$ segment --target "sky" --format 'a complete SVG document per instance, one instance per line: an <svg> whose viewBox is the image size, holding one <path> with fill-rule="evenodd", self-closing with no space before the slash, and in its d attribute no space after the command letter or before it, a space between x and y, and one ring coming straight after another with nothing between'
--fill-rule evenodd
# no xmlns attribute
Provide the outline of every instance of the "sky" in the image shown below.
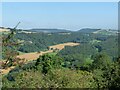
<svg viewBox="0 0 120 90"><path fill-rule="evenodd" d="M37 28L55 28L73 30L78 30L84 28L92 28L111 29L117 29L118 27L118 3L116 2L2 2L2 26L7 27L13 27L20 21L21 23L18 28L24 29Z"/></svg>

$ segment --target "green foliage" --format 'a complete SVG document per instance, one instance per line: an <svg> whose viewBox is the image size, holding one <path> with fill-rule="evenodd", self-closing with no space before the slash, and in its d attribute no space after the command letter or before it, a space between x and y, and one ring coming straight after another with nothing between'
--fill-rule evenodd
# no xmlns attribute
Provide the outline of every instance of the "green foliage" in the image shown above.
<svg viewBox="0 0 120 90"><path fill-rule="evenodd" d="M111 73L110 77L111 75L110 88L116 88L114 87L119 88L120 88L120 62L118 61L114 62L114 63L111 68Z"/></svg>
<svg viewBox="0 0 120 90"><path fill-rule="evenodd" d="M101 52L105 52L109 55L111 59L115 59L113 58L118 57L118 36L110 36L106 37L106 39L104 41L94 44L96 48L99 48L97 49ZM98 40L99 40L99 39L98 38Z"/></svg>
<svg viewBox="0 0 120 90"><path fill-rule="evenodd" d="M19 49L20 51L25 52L31 52L38 51L42 50L47 49L48 46L62 43L69 42L89 42L92 38L92 36L87 36L81 33L72 32L69 34L64 35L57 33L51 33L51 35L48 34L50 33L33 33L29 34L21 33L17 33L15 37L20 40L24 40L24 41ZM31 49L28 47L26 46L30 46L31 48ZM29 42L31 41L32 43Z"/></svg>
<svg viewBox="0 0 120 90"><path fill-rule="evenodd" d="M3 78L3 88L31 88L94 88L94 81L91 73L84 71L76 71L68 69L52 69L52 73L53 74L49 73L45 75L38 71L31 71L29 72L23 71L19 73L13 73L12 76L15 80L16 81L10 81L7 79L8 75Z"/></svg>
<svg viewBox="0 0 120 90"><path fill-rule="evenodd" d="M52 68L60 68L61 67L61 63L62 63L62 58L59 57L54 54L45 54L45 55L39 57L36 62L36 64L35 64L38 70L39 70L39 67L41 69L42 66L42 72L45 73L45 74L48 73L48 71L50 71ZM40 66L41 65L41 66Z"/></svg>
<svg viewBox="0 0 120 90"><path fill-rule="evenodd" d="M45 54L37 59L36 63L31 66L30 64L25 70L24 67L22 67L20 72L19 73L15 72L14 71L3 77L3 87L6 88L29 88L47 88L88 88L95 87L95 85L92 73L86 72L88 71L75 70L71 70L66 68L62 68L62 59L58 56L54 54ZM29 69L31 70L26 70ZM30 66L31 68L29 68ZM12 78L12 82L11 80ZM34 67L35 66L37 67Z"/></svg>
<svg viewBox="0 0 120 90"><path fill-rule="evenodd" d="M118 85L118 82L120 82L119 80L120 79L119 74L120 76L120 72L119 68L120 70L120 65L118 65L118 62L114 61L116 62L112 62L109 56L104 53L101 53L97 55L94 57L94 60L92 66L92 70L95 82L96 82L98 88L116 88L120 87L120 83Z"/></svg>
<svg viewBox="0 0 120 90"><path fill-rule="evenodd" d="M2 54L3 58L1 59L6 59L6 61L4 65L3 64L3 68L9 67L13 65L13 63L16 59L16 56L20 53L17 52L17 48L19 44L16 39L17 38L14 38L15 33L15 29L14 29L10 31L11 32L7 34L2 36L3 40L2 41Z"/></svg>
<svg viewBox="0 0 120 90"><path fill-rule="evenodd" d="M95 54L95 58L94 56L92 57L94 61L93 62L92 67L95 69L100 69L104 70L109 68L111 66L112 62L110 59L110 57L104 53L100 53L96 55Z"/></svg>
<svg viewBox="0 0 120 90"><path fill-rule="evenodd" d="M92 53L93 55L98 52L105 52L113 59L117 57L118 51L118 39L116 35L110 35L94 34L89 34L77 32L70 32L70 34L63 35L58 33L41 33L37 32L39 33L28 33L30 34L23 33L19 33L15 34L15 38L21 41L23 41L19 49L17 50L24 52L35 52L47 49L47 47L52 45L68 42L79 42L81 46L76 48L76 52L81 53L85 55L87 54L87 55ZM70 53L71 52L66 50L65 49L66 53ZM95 47L95 51L93 51L94 49Z"/></svg>
<svg viewBox="0 0 120 90"><path fill-rule="evenodd" d="M89 65L93 63L92 62L91 55L93 55L97 52L96 51L95 47L89 44L90 43L87 43L83 44L78 45L80 46L70 47L64 47L66 48L62 50L57 54L64 58L65 66L66 67L68 67L78 69L83 69L88 70L89 69Z"/></svg>
<svg viewBox="0 0 120 90"><path fill-rule="evenodd" d="M21 68L19 73L15 71L11 72L7 75L3 77L3 87L10 88L49 88L119 88L120 86L120 67L120 63L116 61L115 62L111 62L111 61L107 55L102 53L103 54L99 54L94 57L94 60L91 66L97 65L96 67L91 69L90 72L84 70L84 71L77 69L79 70L74 70L67 68L62 67L61 58L58 56L54 54L46 54L38 58L36 62L30 64L29 63L27 67L25 66ZM89 61L88 64L90 64Z"/></svg>
<svg viewBox="0 0 120 90"><path fill-rule="evenodd" d="M61 43L68 42L80 42L80 46L70 47L66 46L63 50L59 51L55 50L53 51L55 52L41 56L36 60L15 69L5 76L3 76L3 87L12 88L120 88L120 62L114 59L117 57L118 51L117 45L118 45L116 36L111 35L111 36L107 35L95 34L88 34L76 32L70 32L72 33L68 35L64 35L57 33L53 33L49 34L45 33L33 33L29 34L21 33L17 33L15 36L16 39L23 40L22 44L19 49L20 51L24 52L28 52L39 51L47 49L48 46ZM8 59L12 62L13 59ZM14 51L10 52L8 53L13 53L13 52ZM9 46L8 48L12 50ZM11 40L11 42L13 41L15 40Z"/></svg>

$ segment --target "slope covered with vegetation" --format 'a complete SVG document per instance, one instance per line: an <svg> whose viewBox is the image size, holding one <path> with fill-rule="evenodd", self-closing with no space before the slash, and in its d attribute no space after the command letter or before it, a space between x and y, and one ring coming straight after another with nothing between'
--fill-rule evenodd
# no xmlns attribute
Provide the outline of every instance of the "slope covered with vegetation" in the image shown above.
<svg viewBox="0 0 120 90"><path fill-rule="evenodd" d="M17 33L17 31L13 39L7 41L15 42L14 41L15 38L19 44L19 48L17 48L17 51L27 53L36 51L47 50L49 45L54 45L67 42L76 42L80 43L80 45L72 47L66 46L63 50L59 51L56 50L52 53L41 56L36 60L30 62L26 64L19 64L12 70L6 75L3 75L2 79L3 83L3 89L6 88L120 88L120 60L118 54L118 40L117 36L113 35L105 35L97 33L98 34L89 33L71 32L70 34L50 33ZM10 55L9 53L7 58L10 63L5 65L7 65L12 66L15 59L16 60L20 60L13 57L9 58L11 54L15 55L17 55L12 52L11 53ZM15 49L10 46L8 49L4 48L3 55L5 55L7 50L9 49L13 52ZM10 42L5 42L8 43Z"/></svg>
<svg viewBox="0 0 120 90"><path fill-rule="evenodd" d="M24 65L13 70L7 75L3 77L3 88L113 88L111 87L116 88L120 87L119 81L120 79L119 75L120 69L119 62L111 62L111 61L108 56L104 55L105 54L100 54L95 57L93 62L91 66L88 68L90 68L89 71L84 69L85 70L77 69L67 68L63 65L65 64L62 58L56 55L51 54L47 54L40 57L34 62Z"/></svg>

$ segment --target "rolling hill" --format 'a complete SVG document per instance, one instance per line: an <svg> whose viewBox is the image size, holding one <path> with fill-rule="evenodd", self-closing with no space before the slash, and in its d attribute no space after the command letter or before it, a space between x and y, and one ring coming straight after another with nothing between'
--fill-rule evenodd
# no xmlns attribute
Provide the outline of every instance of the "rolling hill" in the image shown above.
<svg viewBox="0 0 120 90"><path fill-rule="evenodd" d="M56 33L67 32L71 32L71 31L63 29L29 29L29 31L39 32L50 33Z"/></svg>
<svg viewBox="0 0 120 90"><path fill-rule="evenodd" d="M94 29L88 28L85 28L78 30L78 32L85 33L93 33L93 32L101 30L102 29Z"/></svg>

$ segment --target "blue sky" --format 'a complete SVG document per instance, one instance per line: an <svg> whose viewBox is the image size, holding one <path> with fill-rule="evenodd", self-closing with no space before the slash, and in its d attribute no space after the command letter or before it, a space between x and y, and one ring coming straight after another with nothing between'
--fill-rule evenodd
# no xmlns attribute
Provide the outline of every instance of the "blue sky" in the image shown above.
<svg viewBox="0 0 120 90"><path fill-rule="evenodd" d="M113 29L117 29L118 27L118 3L116 2L76 2L54 2L3 2L2 5L2 26L9 27L13 27L20 21L21 23L19 27L20 28L24 29L35 28L57 28L73 30L78 30L82 28L94 28Z"/></svg>

